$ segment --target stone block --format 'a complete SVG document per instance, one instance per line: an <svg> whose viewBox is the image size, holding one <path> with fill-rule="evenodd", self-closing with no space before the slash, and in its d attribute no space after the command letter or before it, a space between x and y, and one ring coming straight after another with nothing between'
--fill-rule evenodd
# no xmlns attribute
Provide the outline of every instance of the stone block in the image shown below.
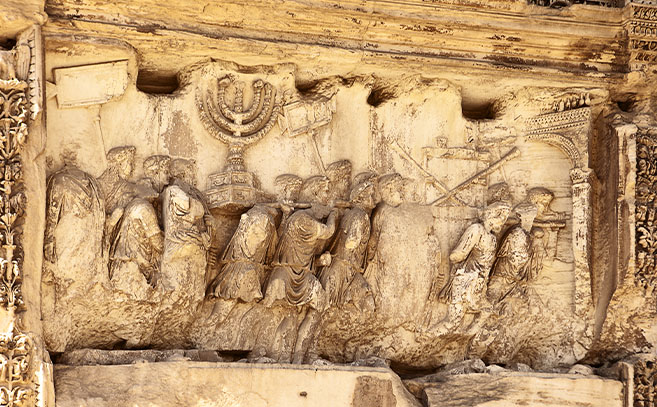
<svg viewBox="0 0 657 407"><path fill-rule="evenodd" d="M189 362L167 362L104 366L69 366L57 365L54 372L58 407L178 406L203 407L211 406L258 407L270 406L357 407L420 407L419 402L408 393L397 376L390 369L376 368L333 366L324 367L265 364Z"/></svg>
<svg viewBox="0 0 657 407"><path fill-rule="evenodd" d="M444 377L440 383L436 383L424 389L424 399L426 407L501 407L524 406L560 407L572 406L583 407L623 407L623 384L619 381L593 376L589 376L543 373L526 373L507 372L496 374L469 374Z"/></svg>

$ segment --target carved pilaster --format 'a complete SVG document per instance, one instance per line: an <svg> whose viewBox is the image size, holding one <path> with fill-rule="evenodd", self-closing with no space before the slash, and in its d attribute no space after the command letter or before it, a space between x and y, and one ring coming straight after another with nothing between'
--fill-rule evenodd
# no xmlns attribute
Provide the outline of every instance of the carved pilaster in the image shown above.
<svg viewBox="0 0 657 407"><path fill-rule="evenodd" d="M573 217L573 251L575 262L575 306L576 314L581 317L586 317L593 310L590 265L591 239L592 211L591 191L592 191L591 179L593 175L593 171L588 168L574 168L570 172L572 183Z"/></svg>
<svg viewBox="0 0 657 407"><path fill-rule="evenodd" d="M22 177L21 151L26 141L28 130L29 111L28 104L28 83L17 79L0 80L0 267L0 406L29 406L36 405L37 387L35 383L34 346L30 337L21 331L19 313L25 310L21 288L23 259L22 228L26 199Z"/></svg>
<svg viewBox="0 0 657 407"><path fill-rule="evenodd" d="M624 407L653 407L657 406L657 356L650 354L638 354L618 363L618 378L624 382Z"/></svg>
<svg viewBox="0 0 657 407"><path fill-rule="evenodd" d="M642 132L637 135L636 146L636 205L635 213L636 247L636 270L634 276L634 283L649 289L654 288L657 283L655 269L657 265L657 225L655 221L657 210L655 203L657 196L657 136Z"/></svg>
<svg viewBox="0 0 657 407"><path fill-rule="evenodd" d="M618 164L619 170L617 204L617 233L619 240L617 247L618 268L617 283L623 282L627 276L633 276L636 272L636 260L633 249L636 245L636 219L634 215L636 211L636 198L635 194L637 177L637 147L636 134L638 130L637 126L633 124L622 124L613 127L618 140Z"/></svg>

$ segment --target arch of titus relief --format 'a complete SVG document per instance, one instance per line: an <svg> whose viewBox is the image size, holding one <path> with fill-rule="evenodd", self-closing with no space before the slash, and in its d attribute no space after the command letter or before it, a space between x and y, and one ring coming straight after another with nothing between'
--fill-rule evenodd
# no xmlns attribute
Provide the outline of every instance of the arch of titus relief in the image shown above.
<svg viewBox="0 0 657 407"><path fill-rule="evenodd" d="M508 407L657 407L657 1L647 0L0 0L0 407Z"/></svg>

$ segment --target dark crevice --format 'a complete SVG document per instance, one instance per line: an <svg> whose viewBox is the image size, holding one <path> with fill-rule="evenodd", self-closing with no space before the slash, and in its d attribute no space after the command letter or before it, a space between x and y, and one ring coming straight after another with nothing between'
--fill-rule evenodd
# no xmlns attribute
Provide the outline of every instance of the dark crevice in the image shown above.
<svg viewBox="0 0 657 407"><path fill-rule="evenodd" d="M634 97L630 95L623 98L619 100L614 101L622 112L631 112L634 108L636 104L636 101Z"/></svg>
<svg viewBox="0 0 657 407"><path fill-rule="evenodd" d="M299 82L301 81L296 82L295 86L298 92L302 95L311 94L320 81L317 80L311 80L313 81Z"/></svg>
<svg viewBox="0 0 657 407"><path fill-rule="evenodd" d="M395 93L389 89L381 88L375 88L370 91L367 99L367 103L373 107L377 107L387 101L396 97Z"/></svg>
<svg viewBox="0 0 657 407"><path fill-rule="evenodd" d="M6 50L10 50L14 48L16 44L16 41L12 39L7 39L5 40L1 40L0 43L0 50L4 49Z"/></svg>
<svg viewBox="0 0 657 407"><path fill-rule="evenodd" d="M142 92L153 94L173 94L180 86L177 73L173 72L164 72L156 71L140 70L138 74L136 86Z"/></svg>
<svg viewBox="0 0 657 407"><path fill-rule="evenodd" d="M497 112L493 102L485 103L469 103L463 100L462 105L462 113L465 118L473 120L491 120L496 118Z"/></svg>
<svg viewBox="0 0 657 407"><path fill-rule="evenodd" d="M412 379L425 376L436 372L436 368L420 368L414 367L410 365L397 362L393 361L390 361L390 369L402 379Z"/></svg>

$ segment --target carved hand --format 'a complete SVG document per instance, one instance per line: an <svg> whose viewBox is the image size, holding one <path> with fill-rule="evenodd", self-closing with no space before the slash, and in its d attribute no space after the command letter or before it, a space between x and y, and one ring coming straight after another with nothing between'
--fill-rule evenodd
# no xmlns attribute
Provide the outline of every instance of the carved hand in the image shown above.
<svg viewBox="0 0 657 407"><path fill-rule="evenodd" d="M214 225L214 218L212 214L208 213L206 213L205 215L204 213L203 219L205 223L208 228L212 228Z"/></svg>
<svg viewBox="0 0 657 407"><path fill-rule="evenodd" d="M44 258L48 261L53 263L57 260L56 249L54 238L47 238L44 244Z"/></svg>
<svg viewBox="0 0 657 407"><path fill-rule="evenodd" d="M318 265L321 266L328 266L330 265L332 261L332 257L330 253L328 252L324 252L320 257L318 261Z"/></svg>
<svg viewBox="0 0 657 407"><path fill-rule="evenodd" d="M291 206L281 202L280 207L282 211L285 216L289 216L293 211L295 209Z"/></svg>

